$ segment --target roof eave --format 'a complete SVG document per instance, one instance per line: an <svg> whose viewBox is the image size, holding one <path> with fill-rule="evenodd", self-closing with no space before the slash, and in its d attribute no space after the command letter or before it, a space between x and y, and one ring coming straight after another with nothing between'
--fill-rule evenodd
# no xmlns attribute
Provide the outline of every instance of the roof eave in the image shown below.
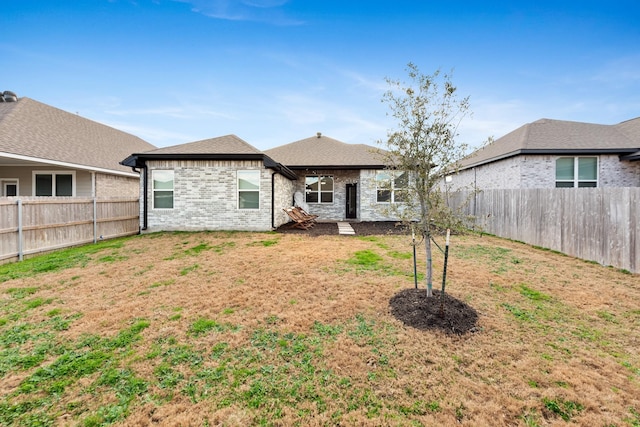
<svg viewBox="0 0 640 427"><path fill-rule="evenodd" d="M307 170L311 169L330 170L358 170L367 169L372 170L383 169L387 166L381 164L375 165L316 165L288 165L288 168L292 170Z"/></svg>
<svg viewBox="0 0 640 427"><path fill-rule="evenodd" d="M626 155L620 159L629 160L627 157L631 157L639 150L627 148L621 149L568 149L564 148L562 149L524 149L515 151L466 165L460 167L460 170L470 169L487 164L502 160L519 155L543 155L547 154L558 155L588 155L611 154ZM630 158L631 160L637 160L633 158Z"/></svg>
<svg viewBox="0 0 640 427"><path fill-rule="evenodd" d="M152 160L258 160L263 161L265 167L276 171L291 180L297 180L297 175L284 165L276 162L268 156L262 153L252 153L236 154L224 153L220 154L214 153L200 153L196 154L178 153L159 153L155 154L143 153L135 153L120 162L122 165L134 168L139 168L144 167L147 161Z"/></svg>
<svg viewBox="0 0 640 427"><path fill-rule="evenodd" d="M0 158L5 157L17 160L21 160L30 162L46 164L47 165L71 169L84 170L84 171L102 173L122 176L131 177L138 177L134 173L88 165L79 164L67 162L53 160L10 153L0 152Z"/></svg>

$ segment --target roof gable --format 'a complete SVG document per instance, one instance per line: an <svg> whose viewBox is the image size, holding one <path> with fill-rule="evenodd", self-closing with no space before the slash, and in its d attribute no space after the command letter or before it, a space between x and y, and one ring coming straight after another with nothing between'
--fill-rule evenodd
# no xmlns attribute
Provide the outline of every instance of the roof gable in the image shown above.
<svg viewBox="0 0 640 427"><path fill-rule="evenodd" d="M265 167L273 169L287 178L295 180L297 176L285 166L276 162L264 153L235 135L231 134L219 137L166 147L139 153L132 153L120 163L133 168L144 167L147 160L258 160L263 161Z"/></svg>
<svg viewBox="0 0 640 427"><path fill-rule="evenodd" d="M241 155L262 154L262 152L237 136L233 134L182 144L157 149L145 152L144 154L153 155L190 154L203 155L207 154L212 155Z"/></svg>
<svg viewBox="0 0 640 427"><path fill-rule="evenodd" d="M463 169L521 154L553 154L588 153L592 154L603 153L630 153L640 149L640 118L614 125L606 125L546 119L542 119L525 125L496 140L492 143L476 151L461 161Z"/></svg>
<svg viewBox="0 0 640 427"><path fill-rule="evenodd" d="M0 103L0 152L21 157L47 162L65 163L88 168L130 173L130 169L119 164L120 160L133 151L146 151L155 147L142 139L127 133L25 97L15 102Z"/></svg>
<svg viewBox="0 0 640 427"><path fill-rule="evenodd" d="M364 144L348 144L323 135L318 132L317 136L304 139L264 151L270 157L292 169L312 168L379 168L384 166L383 150Z"/></svg>

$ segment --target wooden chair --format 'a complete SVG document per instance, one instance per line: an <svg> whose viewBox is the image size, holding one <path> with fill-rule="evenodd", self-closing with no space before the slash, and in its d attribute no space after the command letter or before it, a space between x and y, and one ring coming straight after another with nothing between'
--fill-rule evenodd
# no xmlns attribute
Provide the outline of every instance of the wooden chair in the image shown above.
<svg viewBox="0 0 640 427"><path fill-rule="evenodd" d="M314 222L307 218L301 216L299 212L293 208L286 208L288 209L283 209L294 223L290 225L293 227L302 229L307 230L313 226Z"/></svg>
<svg viewBox="0 0 640 427"><path fill-rule="evenodd" d="M312 214L307 213L303 208L297 206L292 208L293 210L297 211L299 215L303 218L305 218L313 222L313 223L317 222L316 220L318 217L318 215Z"/></svg>

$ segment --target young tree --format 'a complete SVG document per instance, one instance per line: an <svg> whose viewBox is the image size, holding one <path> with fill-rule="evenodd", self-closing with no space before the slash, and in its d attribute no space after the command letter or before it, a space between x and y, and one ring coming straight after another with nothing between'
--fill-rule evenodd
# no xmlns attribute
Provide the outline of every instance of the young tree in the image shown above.
<svg viewBox="0 0 640 427"><path fill-rule="evenodd" d="M467 145L456 142L459 124L469 112L469 97L458 98L456 88L452 83L450 74L442 74L439 69L430 75L422 74L416 65L409 63L407 67L409 83L387 78L390 89L384 93L382 101L388 104L391 116L397 120L396 128L388 131L387 140L381 143L387 150L385 161L390 170L389 175L395 174L396 178L407 175L408 179L403 180L407 193L400 204L389 204L390 208L406 222L412 222L425 242L427 295L432 297L432 284L433 272L431 239L436 227L457 228L463 224L462 219L449 208L443 195L446 185L446 177L457 170L457 163L466 153ZM391 186L400 187L390 178Z"/></svg>

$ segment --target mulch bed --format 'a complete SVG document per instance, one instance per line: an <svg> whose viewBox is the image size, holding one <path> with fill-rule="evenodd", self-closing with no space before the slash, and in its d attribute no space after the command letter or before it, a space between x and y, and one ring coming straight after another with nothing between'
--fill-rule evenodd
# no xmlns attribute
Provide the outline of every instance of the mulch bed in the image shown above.
<svg viewBox="0 0 640 427"><path fill-rule="evenodd" d="M412 288L403 290L392 297L390 301L390 308L391 314L406 325L421 330L439 330L445 333L459 335L477 331L478 314L472 307L446 293L441 299L441 292L434 290L432 297L427 297L426 289L418 289Z"/></svg>
<svg viewBox="0 0 640 427"><path fill-rule="evenodd" d="M384 221L380 222L349 222L357 235L360 236L400 234L409 234L410 232L406 226L394 221ZM312 228L305 230L299 229L291 226L292 223L284 224L275 231L280 233L295 234L301 234L313 236L332 235L338 235L338 228L336 222L320 222L315 224Z"/></svg>

